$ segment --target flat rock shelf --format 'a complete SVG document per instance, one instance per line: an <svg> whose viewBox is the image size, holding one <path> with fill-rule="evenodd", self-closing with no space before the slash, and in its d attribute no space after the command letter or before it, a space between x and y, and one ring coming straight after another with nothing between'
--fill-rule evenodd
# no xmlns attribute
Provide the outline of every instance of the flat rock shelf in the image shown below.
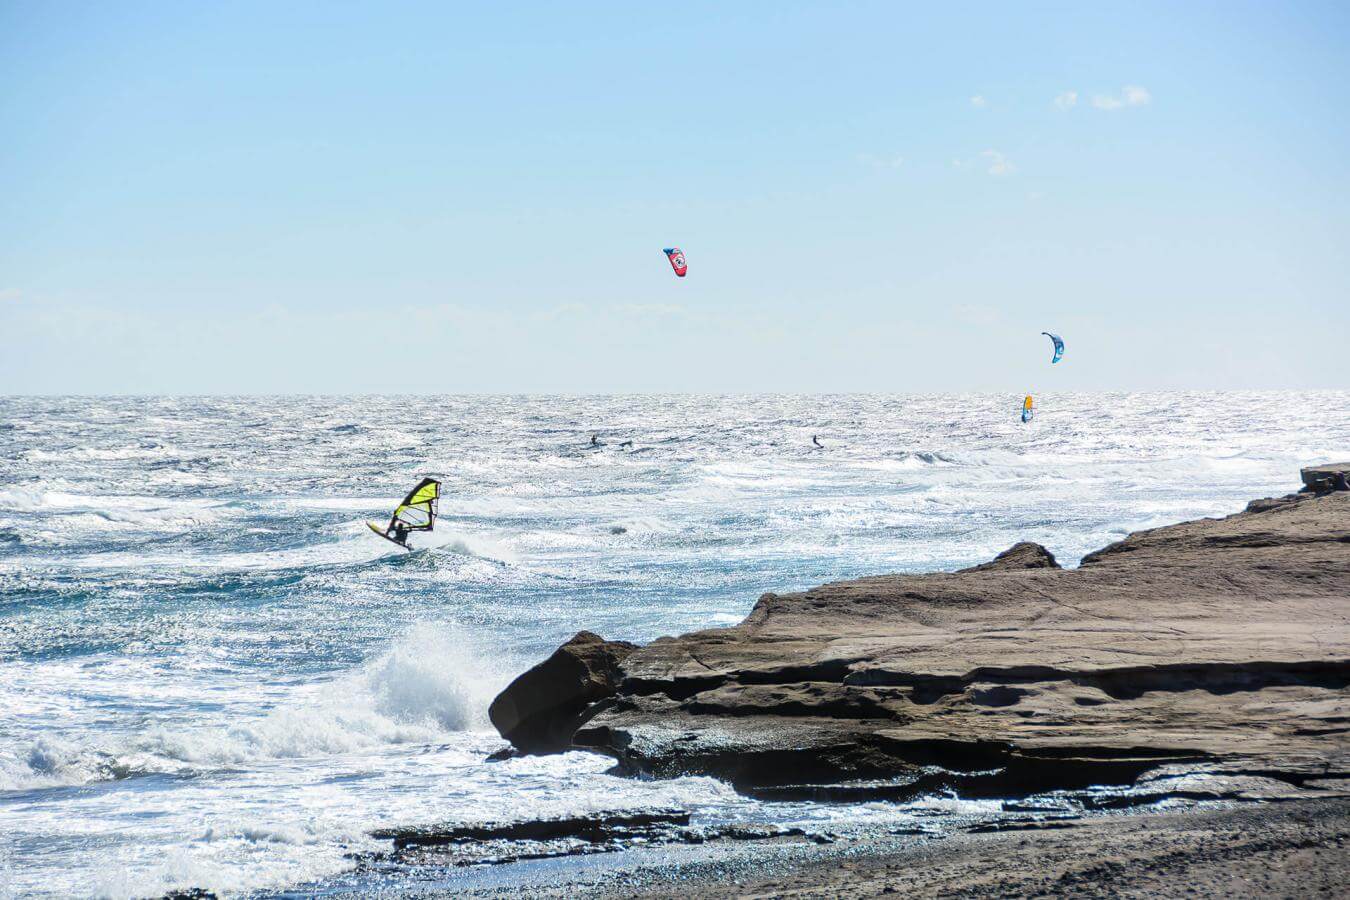
<svg viewBox="0 0 1350 900"><path fill-rule="evenodd" d="M623 773L662 777L700 773L724 779L745 793L775 799L899 799L947 789L968 797L1010 797L1104 785L1135 785L1159 796L1228 787L1270 798L1348 796L1350 786L1350 493L1342 489L1350 463L1304 470L1301 493L1252 502L1243 513L1138 532L1086 556L1077 569L1063 569L1043 546L1021 542L991 562L953 573L879 576L829 584L797 594L765 594L742 624L655 640L640 649L584 634L508 686L494 705L514 727L501 730L523 752L581 749L610 755Z"/></svg>

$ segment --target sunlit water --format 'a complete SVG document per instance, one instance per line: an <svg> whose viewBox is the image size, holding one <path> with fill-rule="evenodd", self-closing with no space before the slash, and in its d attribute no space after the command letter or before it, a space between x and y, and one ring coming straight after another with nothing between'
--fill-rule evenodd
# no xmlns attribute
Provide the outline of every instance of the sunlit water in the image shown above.
<svg viewBox="0 0 1350 900"><path fill-rule="evenodd" d="M581 627L633 641L741 620L759 595L862 574L956 568L984 560L1019 539L1042 541L1066 563L1134 529L1239 510L1248 498L1293 490L1298 466L1350 455L1350 392L1232 394L1047 395L1030 426L1017 421L1021 396L198 399L0 398L0 894L141 895L189 885L236 891L322 879L351 865L343 854L375 845L366 833L379 826L511 818L657 805L683 805L704 819L829 820L838 808L756 804L705 778L637 783L605 775L605 760L580 754L488 764L482 758L503 745L484 719L493 692ZM366 530L424 473L445 480L442 523L408 555Z"/></svg>

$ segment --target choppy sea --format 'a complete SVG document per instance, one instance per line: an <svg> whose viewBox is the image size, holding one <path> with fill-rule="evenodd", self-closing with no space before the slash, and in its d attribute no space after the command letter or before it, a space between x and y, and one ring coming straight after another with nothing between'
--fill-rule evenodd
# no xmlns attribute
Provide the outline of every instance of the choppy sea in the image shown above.
<svg viewBox="0 0 1350 900"><path fill-rule="evenodd" d="M954 797L860 807L756 803L705 777L645 782L608 776L605 760L580 754L485 763L503 744L486 722L486 704L506 682L581 628L634 641L740 621L760 594L881 572L947 570L986 560L1019 539L1041 541L1066 563L1135 529L1239 511L1248 499L1295 490L1298 466L1344 457L1350 449L1350 392L1046 394L1032 423L1019 422L1020 395L215 398L0 398L0 895L141 896L194 886L236 893L335 883L379 826L488 821L656 806L682 806L699 820L812 823L894 817L962 802ZM442 520L409 555L367 531L424 474L443 478Z"/></svg>

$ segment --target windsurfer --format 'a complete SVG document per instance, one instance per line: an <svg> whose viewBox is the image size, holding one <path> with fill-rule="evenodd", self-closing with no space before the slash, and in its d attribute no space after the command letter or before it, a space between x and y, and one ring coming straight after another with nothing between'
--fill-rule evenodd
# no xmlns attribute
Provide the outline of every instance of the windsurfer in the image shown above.
<svg viewBox="0 0 1350 900"><path fill-rule="evenodd" d="M409 551L413 549L408 543L412 531L433 531L438 513L437 505L439 500L441 484L437 479L427 477L420 481L396 508L388 524L383 527L373 522L367 522L367 526L375 533Z"/></svg>

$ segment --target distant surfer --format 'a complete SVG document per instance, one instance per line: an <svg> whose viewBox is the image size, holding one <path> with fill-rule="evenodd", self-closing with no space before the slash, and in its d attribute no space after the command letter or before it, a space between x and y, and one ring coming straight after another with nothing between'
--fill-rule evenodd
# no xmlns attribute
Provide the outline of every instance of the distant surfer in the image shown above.
<svg viewBox="0 0 1350 900"><path fill-rule="evenodd" d="M817 435L812 435L812 441L816 448L820 449L824 449L824 445L819 441Z"/></svg>
<svg viewBox="0 0 1350 900"><path fill-rule="evenodd" d="M590 443L592 447L600 447L604 445L598 440L598 433L592 435Z"/></svg>

